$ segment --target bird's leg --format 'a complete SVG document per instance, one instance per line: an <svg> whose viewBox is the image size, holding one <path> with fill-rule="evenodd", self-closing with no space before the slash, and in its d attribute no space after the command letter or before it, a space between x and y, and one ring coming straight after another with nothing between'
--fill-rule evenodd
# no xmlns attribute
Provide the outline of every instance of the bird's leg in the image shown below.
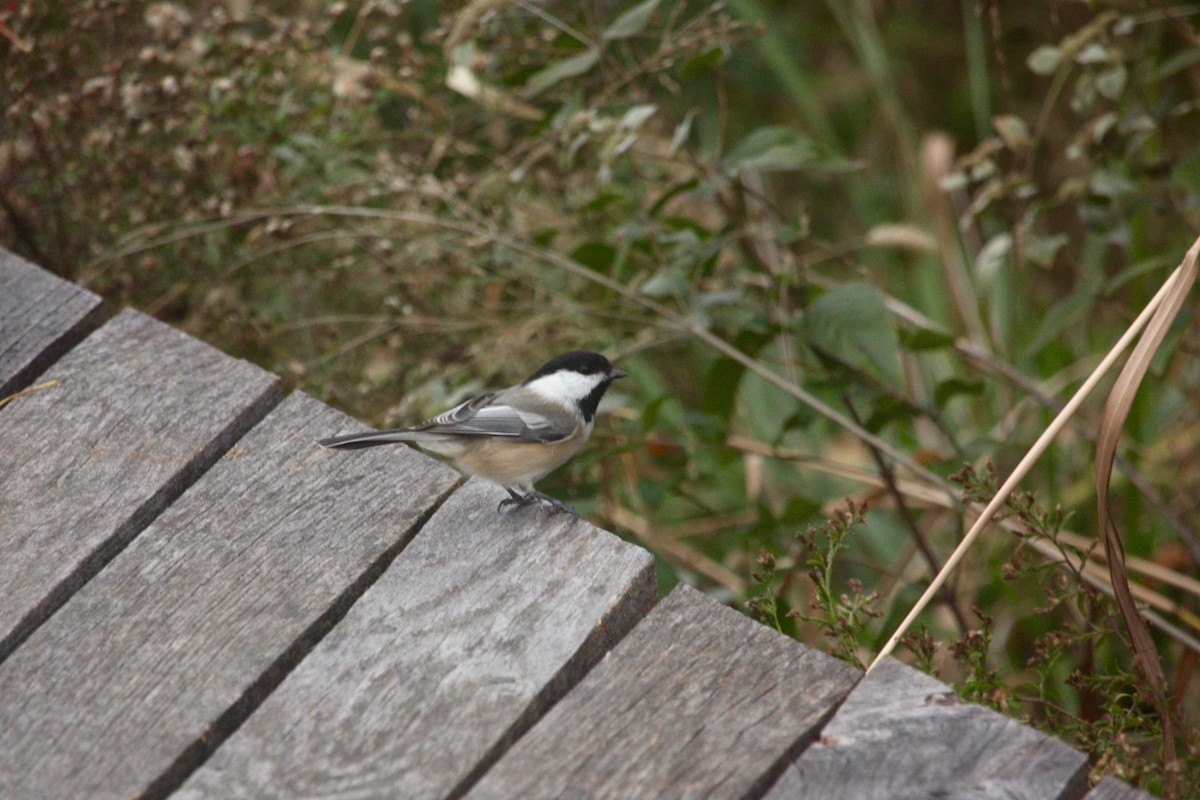
<svg viewBox="0 0 1200 800"><path fill-rule="evenodd" d="M553 511L569 514L573 519L578 519L578 513L574 508L551 496L530 488L526 494L521 494L510 487L504 487L510 496L499 503L497 510L499 512L510 506L526 506L535 504L540 502L549 505Z"/></svg>
<svg viewBox="0 0 1200 800"><path fill-rule="evenodd" d="M504 487L510 496L499 503L496 511L500 512L508 506L525 506L535 503L536 499L528 495L524 495L520 494L510 487Z"/></svg>

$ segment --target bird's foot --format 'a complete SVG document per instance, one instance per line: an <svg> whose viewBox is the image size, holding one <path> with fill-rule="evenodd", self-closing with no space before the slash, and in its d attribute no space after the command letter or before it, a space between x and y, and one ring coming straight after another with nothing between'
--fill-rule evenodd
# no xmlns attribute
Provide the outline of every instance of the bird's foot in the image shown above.
<svg viewBox="0 0 1200 800"><path fill-rule="evenodd" d="M534 498L535 501L540 501L548 505L554 512L561 513L566 513L576 520L579 518L578 512L571 506L551 496L532 489L528 496Z"/></svg>
<svg viewBox="0 0 1200 800"><path fill-rule="evenodd" d="M559 513L568 513L574 520L579 518L578 512L574 508L551 496L536 490L531 490L527 493L522 495L510 488L506 488L510 496L499 503L497 509L498 513L510 506L526 506L541 503L549 506L552 511Z"/></svg>
<svg viewBox="0 0 1200 800"><path fill-rule="evenodd" d="M511 497L501 500L497 507L498 514L511 506L527 506L538 502L537 499L527 495L520 494L513 490L505 487Z"/></svg>

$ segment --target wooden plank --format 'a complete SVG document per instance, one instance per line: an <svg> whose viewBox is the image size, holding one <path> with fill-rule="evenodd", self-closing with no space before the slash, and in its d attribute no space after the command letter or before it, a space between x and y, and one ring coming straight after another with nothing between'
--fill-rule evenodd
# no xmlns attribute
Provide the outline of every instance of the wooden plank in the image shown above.
<svg viewBox="0 0 1200 800"><path fill-rule="evenodd" d="M653 605L656 589L652 555L586 523L532 509L497 514L496 504L507 495L497 487L473 481L453 495L339 625L227 743L173 796L173 800L240 797L440 798L457 795Z"/></svg>
<svg viewBox="0 0 1200 800"><path fill-rule="evenodd" d="M1086 789L1086 757L1066 744L989 709L959 701L946 685L895 660L887 660L862 680L823 729L819 740L801 755L766 796L767 800L786 800L803 797L856 800L943 797L1008 800L1081 797Z"/></svg>
<svg viewBox="0 0 1200 800"><path fill-rule="evenodd" d="M488 798L650 798L749 797L769 786L789 760L815 736L821 722L851 688L860 673L849 666L768 629L687 587L678 587L532 729L465 795L472 800Z"/></svg>
<svg viewBox="0 0 1200 800"><path fill-rule="evenodd" d="M1095 786L1086 796L1084 800L1155 800L1156 796L1141 789L1133 787L1115 778L1108 777Z"/></svg>
<svg viewBox="0 0 1200 800"><path fill-rule="evenodd" d="M459 479L455 472L407 448L388 448L347 456L316 448L316 438L354 423L310 397L294 393L271 413L0 666L0 798L73 797L92 799L165 796L243 720L369 585Z"/></svg>
<svg viewBox="0 0 1200 800"><path fill-rule="evenodd" d="M0 520L0 661L5 657L123 547L277 402L280 392L278 379L253 365L229 357L195 339L135 311L125 311L80 344L45 375L58 384L14 400L4 409L0 426L0 492L4 509Z"/></svg>
<svg viewBox="0 0 1200 800"><path fill-rule="evenodd" d="M29 263L6 250L0 249L0 400L22 388L97 325L100 320L100 298Z"/></svg>

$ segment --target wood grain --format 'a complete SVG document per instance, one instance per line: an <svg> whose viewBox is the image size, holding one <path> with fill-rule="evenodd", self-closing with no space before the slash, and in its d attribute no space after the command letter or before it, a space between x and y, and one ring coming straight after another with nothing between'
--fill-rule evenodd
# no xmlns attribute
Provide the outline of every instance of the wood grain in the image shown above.
<svg viewBox="0 0 1200 800"><path fill-rule="evenodd" d="M1141 789L1132 787L1125 783L1114 778L1110 777L1100 782L1086 795L1085 800L1155 800L1156 796Z"/></svg>
<svg viewBox="0 0 1200 800"><path fill-rule="evenodd" d="M654 798L747 797L769 785L784 765L815 736L821 722L852 687L859 673L844 663L778 634L690 588L680 586L664 599L622 642L495 765L466 796L472 800L488 798Z"/></svg>
<svg viewBox="0 0 1200 800"><path fill-rule="evenodd" d="M100 320L100 298L29 263L5 250L0 249L0 400L22 388L97 325Z"/></svg>
<svg viewBox="0 0 1200 800"><path fill-rule="evenodd" d="M14 400L3 410L0 428L0 553L0 661L90 578L276 403L280 393L278 380L258 367L229 357L182 333L135 311L125 311L82 342L45 375L58 384Z"/></svg>
<svg viewBox="0 0 1200 800"><path fill-rule="evenodd" d="M240 797L442 798L455 795L490 763L651 607L656 593L652 555L584 522L533 507L497 513L496 504L507 495L497 487L474 481L454 494L338 626L240 730L173 796L173 800Z"/></svg>
<svg viewBox="0 0 1200 800"><path fill-rule="evenodd" d="M1086 789L1086 757L1064 743L988 709L959 701L946 685L895 660L886 660L861 681L821 732L821 737L798 758L766 796L767 800L810 798L860 800L900 800L947 796L972 800L1080 798Z"/></svg>
<svg viewBox="0 0 1200 800"><path fill-rule="evenodd" d="M455 472L405 447L347 455L318 449L316 439L354 423L310 397L293 393L0 665L0 798L76 797L93 799L164 796L236 728L368 586L459 479Z"/></svg>

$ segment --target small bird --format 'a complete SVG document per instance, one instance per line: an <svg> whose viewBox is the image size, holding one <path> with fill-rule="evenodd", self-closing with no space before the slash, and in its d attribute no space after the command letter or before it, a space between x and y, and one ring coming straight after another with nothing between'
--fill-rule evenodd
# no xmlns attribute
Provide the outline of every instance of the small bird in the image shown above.
<svg viewBox="0 0 1200 800"><path fill-rule="evenodd" d="M565 503L534 489L534 483L570 459L589 438L600 400L612 382L628 374L616 368L601 354L588 351L571 351L549 360L519 385L475 397L419 425L399 429L337 436L317 442L325 448L354 449L401 442L414 444L434 454L452 459L463 472L490 480L505 488L510 496L499 503L498 511L512 505L525 506L543 501L556 510L577 516L577 512Z"/></svg>

